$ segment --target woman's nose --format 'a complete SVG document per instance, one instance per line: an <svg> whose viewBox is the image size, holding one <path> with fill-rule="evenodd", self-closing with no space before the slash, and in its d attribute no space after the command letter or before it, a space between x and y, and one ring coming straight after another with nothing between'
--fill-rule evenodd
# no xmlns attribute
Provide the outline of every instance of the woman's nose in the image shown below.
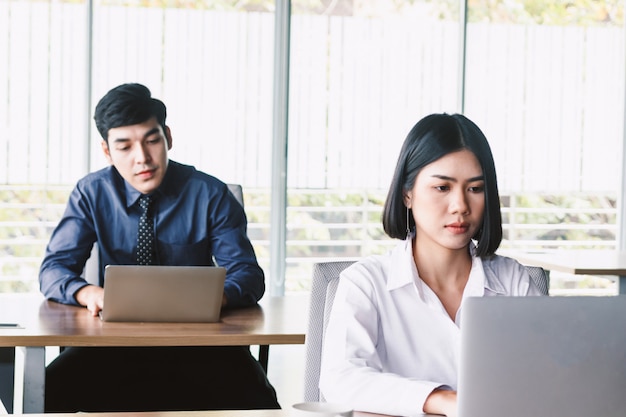
<svg viewBox="0 0 626 417"><path fill-rule="evenodd" d="M452 193L452 198L450 206L450 211L454 214L459 213L464 215L469 213L469 206L467 197L466 193L461 190L456 192Z"/></svg>

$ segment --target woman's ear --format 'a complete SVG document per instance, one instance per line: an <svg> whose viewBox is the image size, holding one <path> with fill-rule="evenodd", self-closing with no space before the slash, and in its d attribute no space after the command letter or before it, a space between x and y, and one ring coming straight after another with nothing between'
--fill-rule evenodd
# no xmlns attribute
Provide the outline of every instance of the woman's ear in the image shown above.
<svg viewBox="0 0 626 417"><path fill-rule="evenodd" d="M404 195L404 203L407 208L411 208L412 192L405 192Z"/></svg>

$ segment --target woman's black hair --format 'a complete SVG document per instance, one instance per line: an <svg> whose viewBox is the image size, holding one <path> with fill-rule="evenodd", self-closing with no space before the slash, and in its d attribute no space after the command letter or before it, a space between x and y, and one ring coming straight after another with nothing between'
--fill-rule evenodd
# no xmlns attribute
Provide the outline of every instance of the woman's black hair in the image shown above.
<svg viewBox="0 0 626 417"><path fill-rule="evenodd" d="M405 195L412 190L418 174L422 168L448 154L465 149L471 151L477 159L483 171L485 207L482 226L473 238L477 241L477 256L493 255L502 241L502 220L494 159L486 137L476 124L463 115L455 114L450 115L445 114L432 114L423 118L412 128L403 144L384 207L382 221L384 230L391 238L404 239L409 231L414 227L411 215L407 226L407 208L405 204Z"/></svg>

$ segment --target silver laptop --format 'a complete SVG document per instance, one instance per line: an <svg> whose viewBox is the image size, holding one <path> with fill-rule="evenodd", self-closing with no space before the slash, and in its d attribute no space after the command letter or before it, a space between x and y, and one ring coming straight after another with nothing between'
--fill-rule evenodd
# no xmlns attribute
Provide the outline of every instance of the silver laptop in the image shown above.
<svg viewBox="0 0 626 417"><path fill-rule="evenodd" d="M128 265L107 265L105 269L104 290L104 305L101 314L102 321L156 322L215 322L219 320L226 272L225 268L204 266L150 266Z"/></svg>
<svg viewBox="0 0 626 417"><path fill-rule="evenodd" d="M626 417L626 296L603 297L487 297L467 299L463 307L461 329L461 352L458 389L459 417L590 417Z"/></svg>

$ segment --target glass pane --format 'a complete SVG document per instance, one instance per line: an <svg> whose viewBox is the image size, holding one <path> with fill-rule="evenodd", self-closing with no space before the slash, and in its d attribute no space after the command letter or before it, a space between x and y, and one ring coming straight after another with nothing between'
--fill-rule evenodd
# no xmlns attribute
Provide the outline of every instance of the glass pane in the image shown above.
<svg viewBox="0 0 626 417"><path fill-rule="evenodd" d="M271 169L272 91L274 19L271 4L259 8L258 2L212 1L94 1L93 31L88 26L88 10L86 1L66 1L0 1L0 110L0 128L4 133L0 140L0 195L0 248L0 291L38 291L38 269L50 234L62 214L70 189L81 176L105 165L92 117L94 105L110 88L125 82L144 82L168 107L168 123L172 129L174 140L171 158L194 166L230 183L243 185L250 223L249 230L262 267L268 271L268 224L263 222L269 211L269 189ZM91 66L88 45L91 33L93 39Z"/></svg>
<svg viewBox="0 0 626 417"><path fill-rule="evenodd" d="M85 160L86 146L83 140L87 133L88 117L86 110L86 50L86 10L84 2L65 3L61 2L21 1L1 1L0 6L0 109L0 150L0 182L4 184L51 183L69 183L85 172L87 165ZM49 163L54 158L55 163Z"/></svg>
<svg viewBox="0 0 626 417"><path fill-rule="evenodd" d="M481 126L492 144L498 172L505 222L505 240L502 247L533 248L617 248L617 201L621 186L624 101L624 50L623 3L615 0L604 2L579 2L527 1L491 2L479 0L470 3L467 44L466 113Z"/></svg>
<svg viewBox="0 0 626 417"><path fill-rule="evenodd" d="M86 6L84 1L64 2L36 1L0 1L0 132L0 246L0 292L19 292L38 291L38 271L49 235L61 214L72 184L87 171L88 147L85 139L88 133L89 117L87 101L87 65Z"/></svg>
<svg viewBox="0 0 626 417"><path fill-rule="evenodd" d="M271 170L272 92L274 18L271 12L247 11L245 1L239 6L230 5L235 2L178 1L126 2L105 0L96 2L94 10L94 56L93 77L94 103L111 88L124 82L140 82L148 86L156 97L162 98L168 109L168 124L171 128L173 137L172 159L193 165L227 182L243 184L244 189L269 187ZM98 149L95 156L99 164L104 164L105 160Z"/></svg>
<svg viewBox="0 0 626 417"><path fill-rule="evenodd" d="M457 104L459 37L456 5L443 14L444 3L425 1L398 1L386 0L318 2L294 0L291 33L288 184L288 230L286 291L308 289L312 262L330 258L352 259L386 250L391 243L382 232L380 214L401 144L411 127L422 117L431 112L455 111Z"/></svg>
<svg viewBox="0 0 626 417"><path fill-rule="evenodd" d="M140 82L148 86L155 96L163 100L168 110L168 124L172 130L173 146L170 155L171 159L194 166L229 183L242 184L249 223L248 230L261 267L269 273L269 222L272 134L274 15L270 7L258 7L258 2L214 1L137 1L131 2L102 0L97 2L94 12L94 63L93 78L94 100L98 100L110 88L123 82ZM98 149L94 156L95 164L106 164Z"/></svg>

